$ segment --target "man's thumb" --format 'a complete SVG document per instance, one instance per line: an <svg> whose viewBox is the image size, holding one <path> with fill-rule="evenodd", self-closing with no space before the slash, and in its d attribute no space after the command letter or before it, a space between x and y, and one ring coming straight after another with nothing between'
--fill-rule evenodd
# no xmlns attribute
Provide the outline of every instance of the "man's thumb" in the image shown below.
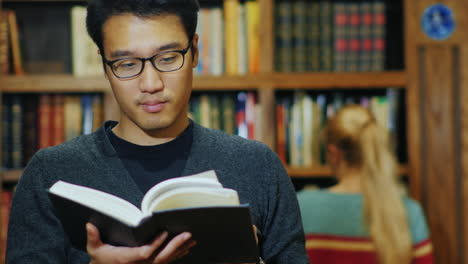
<svg viewBox="0 0 468 264"><path fill-rule="evenodd" d="M92 224L90 223L86 223L87 239L87 248L88 252L91 250L96 248L99 247L102 243L100 240L99 232L97 228Z"/></svg>

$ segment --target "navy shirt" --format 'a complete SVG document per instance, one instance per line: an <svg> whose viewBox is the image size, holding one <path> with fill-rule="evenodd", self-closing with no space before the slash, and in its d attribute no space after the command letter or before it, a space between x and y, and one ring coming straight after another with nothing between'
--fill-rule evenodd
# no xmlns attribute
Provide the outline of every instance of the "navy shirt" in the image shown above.
<svg viewBox="0 0 468 264"><path fill-rule="evenodd" d="M108 127L106 131L111 143L116 151L118 156L133 179L143 193L145 193L152 187L158 183L167 179L181 176L183 170L186 164L193 137L193 125L191 120L189 126L175 139L169 142L163 144L151 146L143 146L131 143L119 137L112 132L112 127Z"/></svg>

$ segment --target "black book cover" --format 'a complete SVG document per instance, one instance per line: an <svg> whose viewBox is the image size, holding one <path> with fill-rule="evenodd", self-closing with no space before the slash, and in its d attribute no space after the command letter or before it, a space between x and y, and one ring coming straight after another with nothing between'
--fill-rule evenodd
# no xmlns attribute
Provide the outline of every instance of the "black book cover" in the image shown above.
<svg viewBox="0 0 468 264"><path fill-rule="evenodd" d="M105 243L120 246L137 246L149 243L161 232L165 230L170 234L167 241L178 234L186 231L192 233L192 239L197 242L188 255L182 259L182 263L236 263L257 262L259 255L255 240L248 205L186 208L167 210L153 213L153 215L142 220L138 226L132 227L118 220L85 206L56 195L49 192L49 197L53 205L66 233L74 247L86 251L86 231L85 226L86 222L91 222L99 229L101 240Z"/></svg>

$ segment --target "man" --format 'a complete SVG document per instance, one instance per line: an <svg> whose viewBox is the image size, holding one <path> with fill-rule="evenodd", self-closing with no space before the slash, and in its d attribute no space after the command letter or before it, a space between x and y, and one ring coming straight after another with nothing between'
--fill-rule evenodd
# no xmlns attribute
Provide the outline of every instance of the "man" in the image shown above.
<svg viewBox="0 0 468 264"><path fill-rule="evenodd" d="M119 122L108 121L93 134L79 137L63 144L39 151L29 163L19 183L13 200L8 237L7 263L171 263L182 258L196 242L190 239L191 233L183 233L166 242L167 233L160 234L151 244L133 248L119 247L103 244L99 237L99 231L91 224L87 225L87 252L79 251L71 247L45 191L59 179L108 192L127 200L138 206L145 192L156 183L166 179L214 169L223 185L238 191L241 202L250 204L253 223L260 230L259 243L261 256L268 263L308 263L304 245L304 236L294 189L281 163L275 154L263 144L202 127L187 118L188 104L192 86L192 70L198 63L198 37L195 33L198 7L197 0L89 0L87 23L88 31L98 47L104 62L105 73L120 108Z"/></svg>

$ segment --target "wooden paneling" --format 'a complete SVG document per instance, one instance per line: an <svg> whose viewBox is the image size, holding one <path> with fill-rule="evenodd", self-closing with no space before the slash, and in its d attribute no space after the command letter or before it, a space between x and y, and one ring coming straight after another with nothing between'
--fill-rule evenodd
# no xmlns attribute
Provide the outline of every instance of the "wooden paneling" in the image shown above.
<svg viewBox="0 0 468 264"><path fill-rule="evenodd" d="M394 71L396 72L366 73L328 73L324 72L310 73L277 73L272 76L275 88L288 88L292 89L305 88L333 89L338 88L350 89L362 88L366 89L380 87L405 87L407 83L407 76L405 72Z"/></svg>
<svg viewBox="0 0 468 264"><path fill-rule="evenodd" d="M466 176L468 172L468 119L464 116L468 115L468 83L467 78L468 44L467 25L468 0L442 0L437 2L449 6L454 12L456 23L456 32L448 39L440 41L431 39L425 35L421 28L421 16L426 8L436 2L430 0L421 0L415 1L405 0L405 44L407 81L408 139L410 182L412 196L422 202L427 216L434 246L435 263L443 264L447 263L454 264L468 263L467 253L468 247L468 205L468 185Z"/></svg>
<svg viewBox="0 0 468 264"><path fill-rule="evenodd" d="M463 245L461 249L464 255L464 263L468 263L468 41L460 47L460 78L461 94L459 98L461 130L461 185L462 189L461 200L462 205L461 208L461 215L463 223L462 225L463 229L462 233L463 235ZM468 26L466 22L464 26Z"/></svg>
<svg viewBox="0 0 468 264"><path fill-rule="evenodd" d="M421 103L424 116L422 123L426 147L422 157L424 169L426 190L423 196L431 230L435 234L434 241L434 248L441 249L435 252L437 263L457 263L459 259L457 247L460 238L457 233L458 225L459 200L457 198L457 178L455 165L454 124L454 100L453 65L454 55L452 46L433 45L426 48L421 55L425 57L425 64L419 66L424 68L422 77L425 81L422 93L425 93L425 101ZM435 200L435 192L445 195L438 195Z"/></svg>

